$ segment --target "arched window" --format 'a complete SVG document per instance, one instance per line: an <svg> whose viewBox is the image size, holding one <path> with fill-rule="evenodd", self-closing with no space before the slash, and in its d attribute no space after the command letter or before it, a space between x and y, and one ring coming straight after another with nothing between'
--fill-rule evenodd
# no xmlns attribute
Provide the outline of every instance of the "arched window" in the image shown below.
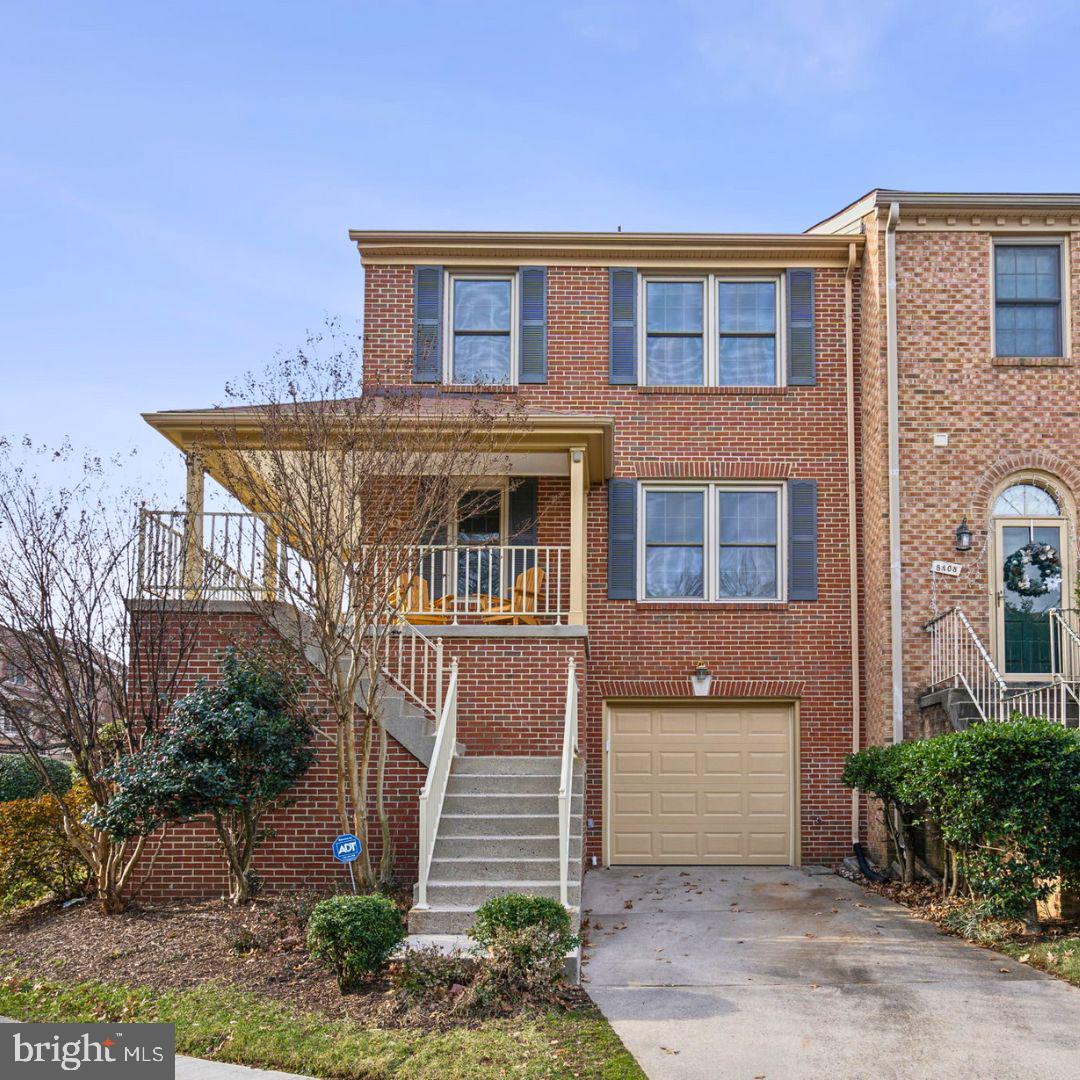
<svg viewBox="0 0 1080 1080"><path fill-rule="evenodd" d="M1044 487L1032 482L1022 482L1010 486L998 496L993 507L993 517L1039 518L1056 517L1061 516L1061 509L1055 496Z"/></svg>

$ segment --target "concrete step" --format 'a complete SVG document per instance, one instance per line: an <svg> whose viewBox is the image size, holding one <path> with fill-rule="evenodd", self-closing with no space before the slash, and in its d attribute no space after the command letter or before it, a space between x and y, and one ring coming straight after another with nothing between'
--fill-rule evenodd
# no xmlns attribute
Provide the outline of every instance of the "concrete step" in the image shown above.
<svg viewBox="0 0 1080 1080"><path fill-rule="evenodd" d="M438 838L459 837L497 834L517 836L558 835L559 826L557 814L553 813L542 815L533 813L503 814L449 813L444 809L438 829Z"/></svg>
<svg viewBox="0 0 1080 1080"><path fill-rule="evenodd" d="M513 858L558 858L558 834L535 836L524 836L484 834L476 836L444 836L441 828L434 849L434 860L445 858L470 858L483 859L488 857ZM574 818L571 825L570 857L576 859L580 858L582 844L581 839L580 821Z"/></svg>
<svg viewBox="0 0 1080 1080"><path fill-rule="evenodd" d="M519 858L494 855L482 858L437 857L432 860L431 878L447 882L468 881L474 882L484 880L489 877L506 881L522 881L557 880L559 875L559 861L557 857ZM570 868L571 880L580 880L580 859Z"/></svg>
<svg viewBox="0 0 1080 1080"><path fill-rule="evenodd" d="M442 815L481 815L520 814L557 815L559 808L558 794L529 794L447 793L443 805ZM581 814L582 796L579 794L571 798L571 813Z"/></svg>
<svg viewBox="0 0 1080 1080"><path fill-rule="evenodd" d="M412 907L408 916L409 934L464 934L472 927L475 917L475 909L471 907L448 905L432 905L425 909ZM580 928L580 908L575 906L570 908L572 930L576 933Z"/></svg>
<svg viewBox="0 0 1080 1080"><path fill-rule="evenodd" d="M484 773L464 774L452 772L448 780L447 793L526 794L558 794L560 779L558 774L545 773L497 774ZM579 794L583 789L584 777L574 776L572 790Z"/></svg>
<svg viewBox="0 0 1080 1080"><path fill-rule="evenodd" d="M431 879L428 883L428 901L433 906L470 907L475 909L492 897L519 893L527 895L552 897L558 900L560 893L558 878L551 880L496 880L452 881ZM581 886L579 882L573 882L569 890L569 900L572 905L580 905Z"/></svg>
<svg viewBox="0 0 1080 1080"><path fill-rule="evenodd" d="M527 774L548 773L558 776L561 770L561 759L557 756L514 757L510 756L468 756L454 762L454 772L462 774L475 774L479 773L494 774Z"/></svg>

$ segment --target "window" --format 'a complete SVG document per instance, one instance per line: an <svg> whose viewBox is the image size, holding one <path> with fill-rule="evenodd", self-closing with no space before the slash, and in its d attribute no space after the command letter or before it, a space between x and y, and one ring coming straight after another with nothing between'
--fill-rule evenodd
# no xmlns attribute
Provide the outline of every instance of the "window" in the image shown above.
<svg viewBox="0 0 1080 1080"><path fill-rule="evenodd" d="M512 275L451 275L449 293L450 316L448 322L450 329L447 378L451 383L504 385L514 382L514 338L516 278Z"/></svg>
<svg viewBox="0 0 1080 1080"><path fill-rule="evenodd" d="M1038 244L998 242L994 246L995 354L1004 357L1061 356L1063 352L1061 315L1061 244Z"/></svg>
<svg viewBox="0 0 1080 1080"><path fill-rule="evenodd" d="M1009 486L995 501L992 512L994 517L1059 517L1061 512L1056 499L1048 490L1032 482L1022 482Z"/></svg>
<svg viewBox="0 0 1080 1080"><path fill-rule="evenodd" d="M658 386L769 386L781 383L780 326L781 278L729 278L711 274L698 277L647 277L643 279L644 326L641 353L643 360L642 384Z"/></svg>
<svg viewBox="0 0 1080 1080"><path fill-rule="evenodd" d="M733 600L776 600L782 597L782 565L783 502L780 487L668 485L644 487L639 595L646 599Z"/></svg>

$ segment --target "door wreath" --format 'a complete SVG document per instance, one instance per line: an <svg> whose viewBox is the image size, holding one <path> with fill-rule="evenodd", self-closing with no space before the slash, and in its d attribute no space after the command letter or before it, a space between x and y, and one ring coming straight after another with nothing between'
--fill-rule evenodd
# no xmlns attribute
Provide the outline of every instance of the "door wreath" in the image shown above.
<svg viewBox="0 0 1080 1080"><path fill-rule="evenodd" d="M1025 597L1039 597L1061 586L1062 564L1058 551L1050 544L1032 542L1012 553L1003 563L1004 589ZM1032 573L1032 568L1040 571L1037 575Z"/></svg>

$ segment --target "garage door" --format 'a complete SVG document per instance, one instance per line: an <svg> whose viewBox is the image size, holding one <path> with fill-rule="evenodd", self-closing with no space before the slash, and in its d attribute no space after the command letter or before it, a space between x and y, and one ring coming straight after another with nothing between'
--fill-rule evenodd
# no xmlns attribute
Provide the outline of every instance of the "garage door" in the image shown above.
<svg viewBox="0 0 1080 1080"><path fill-rule="evenodd" d="M792 810L793 708L787 705L733 705L703 707L611 707L609 858L614 864L788 864L792 862Z"/></svg>

